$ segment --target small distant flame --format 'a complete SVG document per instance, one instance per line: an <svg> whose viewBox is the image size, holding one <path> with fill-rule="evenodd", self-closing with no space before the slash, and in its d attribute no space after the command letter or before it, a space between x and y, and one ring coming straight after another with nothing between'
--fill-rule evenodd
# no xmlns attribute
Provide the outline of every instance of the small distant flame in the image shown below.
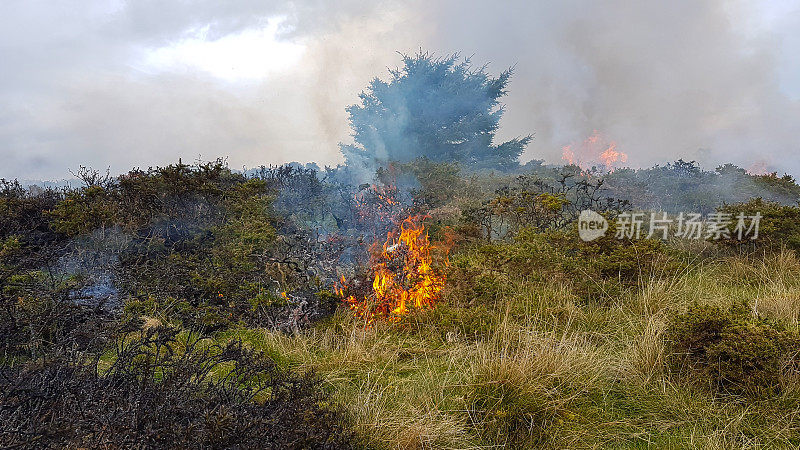
<svg viewBox="0 0 800 450"><path fill-rule="evenodd" d="M575 154L570 145L562 147L562 159L569 165L579 165L576 159Z"/></svg>
<svg viewBox="0 0 800 450"><path fill-rule="evenodd" d="M618 162L623 163L627 162L628 156L624 153L620 152L616 150L616 143L612 142L609 146L604 152L600 154L600 159L607 168L614 167Z"/></svg>
<svg viewBox="0 0 800 450"><path fill-rule="evenodd" d="M387 185L377 185L373 184L359 191L354 195L354 199L359 206L362 207L367 203L377 205L391 206L399 204L397 199L398 191L396 187Z"/></svg>
<svg viewBox="0 0 800 450"><path fill-rule="evenodd" d="M412 216L403 221L398 230L390 231L383 245L375 244L371 250L371 270L373 277L371 292L361 297L348 293L348 282L343 275L335 289L357 316L370 324L377 318L385 318L391 321L399 321L401 316L408 313L410 307L421 309L432 307L436 304L445 285L445 275L433 269L432 247L420 216Z"/></svg>
<svg viewBox="0 0 800 450"><path fill-rule="evenodd" d="M747 172L752 175L765 175L769 174L766 161L762 160L755 161L749 168L748 166Z"/></svg>
<svg viewBox="0 0 800 450"><path fill-rule="evenodd" d="M402 209L401 203L399 199L399 191L395 186L389 185L364 185L354 196L355 207L358 215L357 219L362 226L368 229L372 229L375 234L382 234L386 225L395 223Z"/></svg>
<svg viewBox="0 0 800 450"><path fill-rule="evenodd" d="M599 165L608 172L612 171L628 161L628 155L618 150L616 142L610 141L605 141L596 129L592 135L585 140L579 145L570 144L562 147L562 160L571 165L575 165L580 167L584 170L588 170L595 166Z"/></svg>

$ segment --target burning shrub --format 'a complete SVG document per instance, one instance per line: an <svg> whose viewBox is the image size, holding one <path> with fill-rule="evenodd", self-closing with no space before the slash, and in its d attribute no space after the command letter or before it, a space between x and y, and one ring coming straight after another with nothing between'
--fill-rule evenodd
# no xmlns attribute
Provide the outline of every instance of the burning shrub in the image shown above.
<svg viewBox="0 0 800 450"><path fill-rule="evenodd" d="M800 338L771 322L750 316L744 306L735 306L726 311L718 307L693 305L685 313L675 316L667 332L667 341L673 354L670 365L674 372L687 374L690 378L709 384L714 391L753 396L768 396L780 392L782 371L787 364L794 364L800 350Z"/></svg>
<svg viewBox="0 0 800 450"><path fill-rule="evenodd" d="M316 387L318 381L311 375L297 377L281 370L269 359L245 349L238 342L222 346L209 346L196 338L178 336L176 330L160 327L150 329L117 344L109 368L97 362L68 359L29 364L20 368L0 370L0 446L29 446L59 448L111 447L186 448L347 448L353 447L353 436L342 425L340 416Z"/></svg>
<svg viewBox="0 0 800 450"><path fill-rule="evenodd" d="M372 280L370 291L365 282L350 287L342 276L337 291L359 318L363 318L368 325L376 318L388 318L395 321L408 312L409 308L422 309L434 306L440 297L440 293L445 284L445 275L434 267L433 253L434 249L422 223L423 217L415 216L404 219L398 230L391 231L382 245L376 242L371 248L370 273ZM449 249L445 248L442 253L445 258Z"/></svg>
<svg viewBox="0 0 800 450"><path fill-rule="evenodd" d="M353 196L354 200L353 208L356 213L355 228L365 234L367 239L377 239L385 233L388 228L393 227L403 212L403 206L399 190L394 183L393 175L379 167L378 172L379 184L363 184Z"/></svg>

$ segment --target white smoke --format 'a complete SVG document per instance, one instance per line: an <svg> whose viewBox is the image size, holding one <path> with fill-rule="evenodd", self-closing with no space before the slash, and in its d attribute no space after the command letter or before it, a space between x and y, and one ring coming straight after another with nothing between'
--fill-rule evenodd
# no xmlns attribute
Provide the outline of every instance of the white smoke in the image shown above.
<svg viewBox="0 0 800 450"><path fill-rule="evenodd" d="M0 5L0 62L0 161L0 177L41 178L63 177L80 164L111 168L114 172L184 159L226 157L234 167L293 161L341 162L337 143L350 141L345 109L374 76L383 77L401 61L396 51L412 53L422 48L440 55L459 51L495 75L507 67L515 66L499 138L536 134L524 157L560 162L561 146L587 138L595 129L614 142L636 167L680 159L697 159L708 167L730 161L746 167L762 161L770 170L800 173L795 125L800 118L798 64L791 51L800 44L799 8L776 1L755 3L714 1L630 2L621 0L552 2L513 0L499 4L479 1L397 2L314 1L304 2L121 1L109 0L55 4L12 0ZM158 68L142 66L148 56L198 35L212 42L260 30L277 17L286 18L276 38L304 48L290 66L270 71L261 78L227 81L199 66L174 64ZM246 58L276 58L279 52L256 46L242 54Z"/></svg>

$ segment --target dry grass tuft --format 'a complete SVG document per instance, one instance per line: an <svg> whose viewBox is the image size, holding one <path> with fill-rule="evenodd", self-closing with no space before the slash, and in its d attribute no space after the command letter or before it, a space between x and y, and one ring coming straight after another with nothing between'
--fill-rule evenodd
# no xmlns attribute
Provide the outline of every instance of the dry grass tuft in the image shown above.
<svg viewBox="0 0 800 450"><path fill-rule="evenodd" d="M671 317L695 303L728 307L733 303L750 302L754 312L797 329L800 312L800 263L792 252L768 257L717 257L694 263L692 270L641 280L637 289L626 292L607 304L582 301L567 285L498 275L488 278L490 297L452 299L456 295L471 291L462 286L447 293L449 304L436 311L421 312L400 325L379 324L370 330L343 312L326 323L295 335L243 329L228 338L242 338L294 370L317 372L326 388L345 409L360 436L375 448L596 448L600 447L709 448L792 446L800 443L800 437L791 412L800 410L800 370L786 366L781 379L783 396L755 406L736 398L720 396L664 373L667 350L663 335ZM469 262L481 273L491 271L477 259Z"/></svg>

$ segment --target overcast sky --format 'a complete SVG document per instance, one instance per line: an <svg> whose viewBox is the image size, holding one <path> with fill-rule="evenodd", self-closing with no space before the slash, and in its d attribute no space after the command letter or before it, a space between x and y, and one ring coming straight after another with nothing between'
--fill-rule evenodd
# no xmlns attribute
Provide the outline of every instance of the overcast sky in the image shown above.
<svg viewBox="0 0 800 450"><path fill-rule="evenodd" d="M500 136L536 135L523 158L560 162L561 148L599 132L627 154L632 166L647 166L680 158L700 160L708 169L728 160L747 168L755 164L800 176L800 2L792 1L530 1L484 2L457 0L389 2L363 1L148 1L91 0L69 1L3 0L0 11L0 178L63 179L80 164L122 172L131 168L227 156L232 168L293 161L333 164L341 161L337 143L350 141L345 109L374 76L383 77L401 61L397 52L431 51L440 55L458 51L495 74L515 66Z"/></svg>

